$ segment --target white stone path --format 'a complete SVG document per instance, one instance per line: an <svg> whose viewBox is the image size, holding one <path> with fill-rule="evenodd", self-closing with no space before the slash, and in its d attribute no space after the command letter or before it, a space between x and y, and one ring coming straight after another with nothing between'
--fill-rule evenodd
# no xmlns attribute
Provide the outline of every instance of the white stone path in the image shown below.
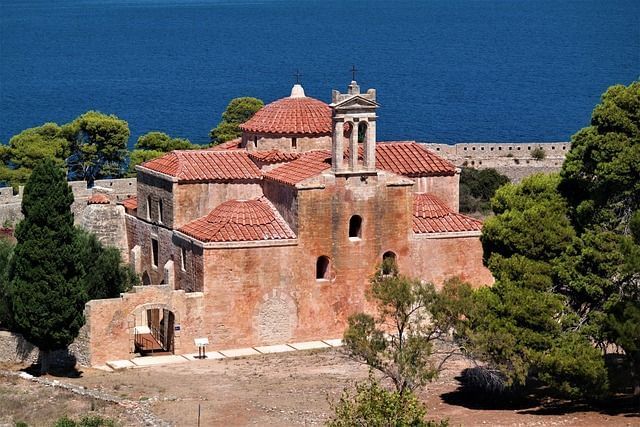
<svg viewBox="0 0 640 427"><path fill-rule="evenodd" d="M206 352L206 360L218 360L230 358L256 356L263 354L267 354L330 348L342 346L342 339L327 339L327 340L303 342L295 343L232 349ZM203 360L197 358L197 353L190 354L137 357L129 360L119 360L109 361L103 366L99 366L96 368L108 371L155 366L198 361Z"/></svg>

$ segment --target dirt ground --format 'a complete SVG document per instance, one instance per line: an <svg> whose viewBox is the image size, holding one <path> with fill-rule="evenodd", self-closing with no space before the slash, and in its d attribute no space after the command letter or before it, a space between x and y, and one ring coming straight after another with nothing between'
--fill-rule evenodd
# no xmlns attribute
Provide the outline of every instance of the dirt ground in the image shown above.
<svg viewBox="0 0 640 427"><path fill-rule="evenodd" d="M367 368L346 358L338 349L278 354L235 359L198 361L179 364L129 370L110 373L87 369L77 378L58 378L63 382L82 386L143 404L159 418L170 422L177 426L196 426L200 406L201 426L237 426L248 425L271 426L322 425L329 417L331 412L329 402L337 400L344 388L367 377ZM640 409L631 406L595 410L566 402L532 402L515 408L496 402L487 403L458 391L459 384L455 377L470 364L462 358L449 363L446 370L420 394L427 404L430 419L448 418L453 426L602 426L640 426ZM102 409L125 425L130 421L115 404ZM0 390L6 390L9 385L0 382ZM46 408L50 404L46 401L41 406ZM20 384L20 390L29 385ZM49 403L56 404L56 398Z"/></svg>

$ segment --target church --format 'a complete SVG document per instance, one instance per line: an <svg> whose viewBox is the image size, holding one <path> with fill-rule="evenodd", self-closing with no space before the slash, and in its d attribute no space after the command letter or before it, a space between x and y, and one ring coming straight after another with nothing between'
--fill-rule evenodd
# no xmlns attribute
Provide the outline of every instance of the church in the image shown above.
<svg viewBox="0 0 640 427"><path fill-rule="evenodd" d="M198 352L193 340L206 337L211 350L340 338L350 315L373 308L364 295L370 280L385 259L393 260L402 274L438 284L454 276L478 286L493 283L491 274L482 264L481 221L458 213L459 172L454 165L413 141L377 142L376 131L378 105L374 88L363 92L354 80L345 93L333 90L330 105L306 95L302 85L294 85L289 96L266 105L241 126L242 138L209 149L172 152L137 167L137 196L123 201L129 262L142 278L142 284L119 298L90 301L86 310L87 351L92 365L142 354L186 354Z"/></svg>

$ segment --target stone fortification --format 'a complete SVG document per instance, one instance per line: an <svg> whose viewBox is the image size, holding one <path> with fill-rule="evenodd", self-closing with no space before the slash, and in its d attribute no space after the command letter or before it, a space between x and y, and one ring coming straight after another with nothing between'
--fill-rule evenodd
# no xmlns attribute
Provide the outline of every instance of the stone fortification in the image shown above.
<svg viewBox="0 0 640 427"><path fill-rule="evenodd" d="M499 172L507 176L514 182L519 182L525 177L537 173L550 173L559 171L566 155L570 148L570 142L533 143L461 143L452 145L435 143L424 143L425 147L452 162L459 167L470 167L480 169L494 168ZM544 154L544 159L535 159L531 154L537 149L542 150Z"/></svg>
<svg viewBox="0 0 640 427"><path fill-rule="evenodd" d="M119 201L135 195L136 193L136 178L128 178L126 179L112 179L96 180L93 188L87 188L86 181L77 181L69 182L74 195L74 202L72 206L76 224L81 225L84 212L87 207L87 201L95 192L105 192L113 202ZM0 225L14 225L22 218L21 209L21 204L23 195L24 187L20 186L16 195L11 187L0 188Z"/></svg>

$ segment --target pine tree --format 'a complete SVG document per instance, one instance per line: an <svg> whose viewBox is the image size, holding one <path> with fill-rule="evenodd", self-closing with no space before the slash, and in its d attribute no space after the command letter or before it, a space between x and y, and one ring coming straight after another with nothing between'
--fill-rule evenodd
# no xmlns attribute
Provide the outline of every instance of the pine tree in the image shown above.
<svg viewBox="0 0 640 427"><path fill-rule="evenodd" d="M83 310L86 299L85 291L80 280L73 250L75 231L70 207L73 201L73 194L65 179L64 172L50 160L46 160L36 166L26 185L22 205L23 220L18 225L16 231L17 242L9 271L9 282L8 297L14 328L41 350L41 372L46 373L49 368L49 355L51 351L66 348L75 338L84 322Z"/></svg>

